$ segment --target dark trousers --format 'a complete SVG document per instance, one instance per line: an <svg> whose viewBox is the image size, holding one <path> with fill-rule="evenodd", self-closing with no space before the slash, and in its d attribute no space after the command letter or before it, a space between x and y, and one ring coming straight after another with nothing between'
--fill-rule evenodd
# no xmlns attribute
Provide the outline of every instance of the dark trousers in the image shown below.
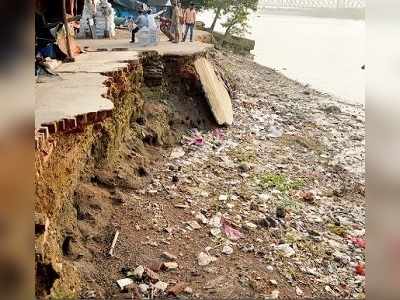
<svg viewBox="0 0 400 300"><path fill-rule="evenodd" d="M183 41L185 41L189 30L190 30L190 39L191 43L193 40L193 36L194 28L195 24L186 24L185 33L183 39Z"/></svg>
<svg viewBox="0 0 400 300"><path fill-rule="evenodd" d="M131 42L135 42L135 37L136 33L140 30L139 27L136 27L136 28L132 30L132 33Z"/></svg>

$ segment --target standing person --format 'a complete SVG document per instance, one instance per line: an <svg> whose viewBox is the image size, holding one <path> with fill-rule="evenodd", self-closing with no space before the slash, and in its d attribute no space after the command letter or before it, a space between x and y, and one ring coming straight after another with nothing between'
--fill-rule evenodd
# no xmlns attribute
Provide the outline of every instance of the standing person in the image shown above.
<svg viewBox="0 0 400 300"><path fill-rule="evenodd" d="M195 28L196 20L196 11L195 7L193 3L190 3L190 7L186 9L184 16L184 18L186 26L185 33L183 38L183 42L185 42L189 29L190 31L190 42L193 42L194 26Z"/></svg>
<svg viewBox="0 0 400 300"><path fill-rule="evenodd" d="M144 27L148 26L148 21L147 17L141 9L139 12L139 15L134 22L136 26L132 31L132 37L130 42L133 43L135 43L135 36L138 31Z"/></svg>
<svg viewBox="0 0 400 300"><path fill-rule="evenodd" d="M172 3L172 8L171 27L171 32L173 33L174 37L173 43L179 43L180 39L179 22L179 10L177 0L173 0Z"/></svg>
<svg viewBox="0 0 400 300"><path fill-rule="evenodd" d="M185 22L184 21L184 8L183 10L182 6L180 2L178 2L179 14L179 28L180 36L179 38L183 37L183 26Z"/></svg>

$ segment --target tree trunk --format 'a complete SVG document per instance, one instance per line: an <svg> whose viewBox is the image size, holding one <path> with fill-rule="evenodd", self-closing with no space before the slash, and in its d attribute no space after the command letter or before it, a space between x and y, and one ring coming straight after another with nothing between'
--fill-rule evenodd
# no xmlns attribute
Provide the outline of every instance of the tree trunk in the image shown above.
<svg viewBox="0 0 400 300"><path fill-rule="evenodd" d="M222 9L221 7L218 7L217 11L212 24L210 28L210 33L213 33L218 19L219 19Z"/></svg>
<svg viewBox="0 0 400 300"><path fill-rule="evenodd" d="M224 35L220 43L220 47L223 47L223 45L225 42L227 37L228 37L233 26L232 24L231 26L229 26L226 30Z"/></svg>

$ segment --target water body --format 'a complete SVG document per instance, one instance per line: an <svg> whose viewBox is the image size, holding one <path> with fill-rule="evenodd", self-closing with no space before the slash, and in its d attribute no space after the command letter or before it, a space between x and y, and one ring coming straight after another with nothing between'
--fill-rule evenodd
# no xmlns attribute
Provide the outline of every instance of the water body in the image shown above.
<svg viewBox="0 0 400 300"><path fill-rule="evenodd" d="M256 13L250 17L250 33L246 36L256 41L256 46L254 52L256 62L279 71L288 77L309 85L314 88L333 95L346 102L361 104L365 104L365 71L360 68L365 64L365 20L341 19L279 14ZM212 12L205 11L200 14L200 19L210 26L213 16ZM216 30L223 32L222 26L217 24Z"/></svg>

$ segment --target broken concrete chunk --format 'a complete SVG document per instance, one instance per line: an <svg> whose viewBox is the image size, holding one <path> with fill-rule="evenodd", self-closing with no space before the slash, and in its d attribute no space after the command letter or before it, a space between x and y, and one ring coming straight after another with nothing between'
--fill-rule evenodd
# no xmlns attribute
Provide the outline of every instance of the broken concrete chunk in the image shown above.
<svg viewBox="0 0 400 300"><path fill-rule="evenodd" d="M210 63L206 58L200 57L194 63L196 71L198 74L206 96L212 112L216 120L219 125L231 125L233 122L233 111L232 106L231 99L226 88L224 84L217 76L213 67Z"/></svg>
<svg viewBox="0 0 400 300"><path fill-rule="evenodd" d="M176 296L183 293L187 285L185 282L179 282L172 287L168 289L168 294Z"/></svg>
<svg viewBox="0 0 400 300"><path fill-rule="evenodd" d="M195 217L195 218L203 224L207 224L208 222L208 220L206 216L205 216L200 212L196 214Z"/></svg>
<svg viewBox="0 0 400 300"><path fill-rule="evenodd" d="M216 261L216 258L207 254L208 253L200 252L198 256L198 262L199 266L204 266L208 265L212 262Z"/></svg>
<svg viewBox="0 0 400 300"><path fill-rule="evenodd" d="M159 275L153 271L148 268L146 268L145 271L146 276L150 281L151 282L153 283L158 281L159 279Z"/></svg>
<svg viewBox="0 0 400 300"><path fill-rule="evenodd" d="M145 271L144 267L142 266L138 266L134 271L132 275L136 278L139 279L141 279L142 278Z"/></svg>
<svg viewBox="0 0 400 300"><path fill-rule="evenodd" d="M163 269L168 270L166 271L176 270L178 268L178 264L175 262L166 262L164 263L163 264Z"/></svg>
<svg viewBox="0 0 400 300"><path fill-rule="evenodd" d="M283 244L279 245L275 248L278 250L286 257L290 257L294 255L295 255L295 250L288 244Z"/></svg>
<svg viewBox="0 0 400 300"><path fill-rule="evenodd" d="M139 284L139 286L138 286L140 291L142 294L146 294L147 293L149 289L149 285L145 284L141 283L143 284Z"/></svg>
<svg viewBox="0 0 400 300"><path fill-rule="evenodd" d="M245 222L243 226L244 226L244 228L250 231L257 229L257 225L253 223L249 222Z"/></svg>
<svg viewBox="0 0 400 300"><path fill-rule="evenodd" d="M169 261L175 261L177 260L177 256L174 255L168 252L163 252L161 255L161 257Z"/></svg>
<svg viewBox="0 0 400 300"><path fill-rule="evenodd" d="M128 286L131 284L135 283L134 282L131 278L123 278L125 279L121 279L117 281L117 283L121 290L123 290Z"/></svg>
<svg viewBox="0 0 400 300"><path fill-rule="evenodd" d="M163 281L158 281L157 283L153 285L154 289L160 291L164 292L167 288L168 287L168 283L162 282Z"/></svg>
<svg viewBox="0 0 400 300"><path fill-rule="evenodd" d="M199 225L197 221L189 221L188 223L190 227L194 229L194 230L201 229L201 226Z"/></svg>

